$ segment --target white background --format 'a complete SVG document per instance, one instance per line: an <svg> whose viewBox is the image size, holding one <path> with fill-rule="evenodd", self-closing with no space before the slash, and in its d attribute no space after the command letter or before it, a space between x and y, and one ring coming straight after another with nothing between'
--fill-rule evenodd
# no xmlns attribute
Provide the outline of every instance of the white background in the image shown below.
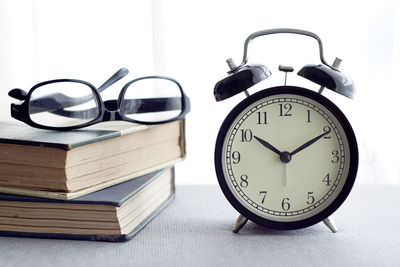
<svg viewBox="0 0 400 267"><path fill-rule="evenodd" d="M311 0L297 1L290 0L282 1L181 1L175 0L129 1L125 0L111 1L44 0L20 1L2 0L0 4L0 119L10 120L8 91L16 87L27 90L35 84L45 80L59 78L74 78L86 80L98 86L120 67L126 67L131 71L129 76L113 86L112 97L116 97L125 82L136 77L153 74L169 75L180 81L191 100L193 110L187 117L188 158L177 166L177 183L216 183L213 162L215 139L223 119L233 107L243 99L245 95L239 95L219 103L214 100L213 89L216 82L224 77L228 68L224 60L231 57L239 64L242 58L243 44L247 36L255 31L272 28L291 27L315 32L322 39L326 60L331 63L336 56L342 59L341 71L353 79L357 87L356 100L350 100L325 90L324 94L338 105L348 117L354 127L358 139L360 154L358 183L400 183L400 161L397 153L400 149L398 109L399 88L396 76L400 69L400 27L399 14L400 6L395 0L365 1L315 1ZM296 35L285 34L262 37L254 40L249 47L249 62L266 64L274 74L257 88L250 89L250 93L271 86L282 85L284 76L277 69L279 64L294 66L295 72L288 76L288 83L318 90L318 86L297 76L296 72L305 64L319 64L318 47L314 39Z"/></svg>

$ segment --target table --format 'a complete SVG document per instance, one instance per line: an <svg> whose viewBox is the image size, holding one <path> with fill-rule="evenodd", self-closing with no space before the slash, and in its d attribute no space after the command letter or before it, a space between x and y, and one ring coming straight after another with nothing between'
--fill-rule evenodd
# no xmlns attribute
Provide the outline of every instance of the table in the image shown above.
<svg viewBox="0 0 400 267"><path fill-rule="evenodd" d="M175 199L166 209L130 241L122 243L114 243L61 240L0 237L0 266L175 266L327 266L400 266L400 218L398 204L400 200L400 186L368 186L356 185L348 199L334 215L339 232L334 234L321 223L305 229L289 231L281 231L266 229L250 222L237 234L232 233L231 228L238 214L228 203L217 185L182 185L177 187Z"/></svg>

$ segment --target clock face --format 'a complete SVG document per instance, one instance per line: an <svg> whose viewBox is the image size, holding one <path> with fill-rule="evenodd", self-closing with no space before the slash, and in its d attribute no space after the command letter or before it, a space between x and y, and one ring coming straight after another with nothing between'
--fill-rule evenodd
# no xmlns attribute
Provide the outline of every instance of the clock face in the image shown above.
<svg viewBox="0 0 400 267"><path fill-rule="evenodd" d="M326 218L337 209L348 195L354 182L358 165L358 154L355 136L349 123L342 113L334 104L324 97L307 89L286 86L267 89L253 95L241 102L229 115L222 125L217 141L215 156L216 171L220 185L231 204L243 215L259 224L278 229L291 229L309 226Z"/></svg>

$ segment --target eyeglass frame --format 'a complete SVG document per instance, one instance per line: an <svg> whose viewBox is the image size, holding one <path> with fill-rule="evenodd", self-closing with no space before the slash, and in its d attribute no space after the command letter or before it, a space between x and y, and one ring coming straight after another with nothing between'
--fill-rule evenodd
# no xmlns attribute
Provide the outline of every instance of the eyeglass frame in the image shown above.
<svg viewBox="0 0 400 267"><path fill-rule="evenodd" d="M124 85L119 94L118 99L109 100L103 101L100 94L104 90L128 74L130 72L125 68L121 68L102 85L98 88L97 88L89 82L78 79L57 79L45 81L34 85L27 94L24 90L18 88L12 89L8 94L12 97L22 101L22 103L11 103L11 116L15 119L19 120L30 126L41 129L50 130L71 130L83 128L95 124L108 121L126 121L146 125L153 125L162 124L178 120L183 119L190 110L190 100L177 80L166 76L160 76L156 75L140 77L133 80ZM93 98L96 102L99 113L95 118L89 121L78 125L57 127L53 126L48 126L36 123L31 119L29 109L31 97L32 93L38 88L45 85L53 83L60 83L62 82L73 82L86 85L92 90ZM181 95L181 110L180 114L170 119L158 121L142 121L129 118L123 113L125 103L124 98L126 92L129 86L133 83L144 79L161 79L168 80L175 83L179 88ZM166 101L173 98L164 98ZM152 99L162 99L160 98L149 98ZM159 105L156 109L160 109ZM113 107L111 111L109 107Z"/></svg>

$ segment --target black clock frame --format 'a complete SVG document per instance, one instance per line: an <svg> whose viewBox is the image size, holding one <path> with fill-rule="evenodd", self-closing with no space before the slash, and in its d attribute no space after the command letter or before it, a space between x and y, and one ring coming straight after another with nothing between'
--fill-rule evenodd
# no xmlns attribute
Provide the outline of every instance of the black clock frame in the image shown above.
<svg viewBox="0 0 400 267"><path fill-rule="evenodd" d="M225 196L234 208L241 214L250 220L260 225L274 229L287 230L303 228L313 225L324 220L336 211L343 203L349 194L354 184L358 168L358 148L356 138L353 130L348 120L340 109L331 101L322 95L308 89L292 86L280 86L266 89L249 96L232 109L222 124L217 137L214 158L216 172L219 184ZM223 144L227 133L233 122L243 110L257 101L263 98L280 94L293 94L309 98L319 103L328 109L337 119L343 128L349 144L350 154L350 163L348 175L345 183L341 191L331 204L322 211L310 217L303 220L288 222L275 221L266 219L252 212L239 202L231 191L226 181L223 170L222 159Z"/></svg>

